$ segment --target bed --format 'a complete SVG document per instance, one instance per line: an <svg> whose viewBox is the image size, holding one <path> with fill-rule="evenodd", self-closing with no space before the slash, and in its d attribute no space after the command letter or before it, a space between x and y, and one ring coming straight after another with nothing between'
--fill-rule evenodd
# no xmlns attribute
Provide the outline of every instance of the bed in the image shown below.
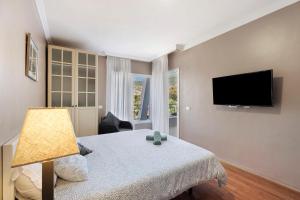
<svg viewBox="0 0 300 200"><path fill-rule="evenodd" d="M94 151L86 156L88 161L89 177L87 181L81 182L70 182L58 179L55 189L55 199L64 200L114 200L118 199L131 200L141 200L170 199L175 197L188 189L201 183L216 179L220 187L226 184L226 174L224 169L214 154L207 150L174 137L168 135L168 140L164 142L159 146L155 146L149 141L144 140L147 134L152 134L152 131L144 129L103 135L98 135L79 138L81 143ZM15 141L12 141L8 144L4 145L4 173L8 173L3 178L4 193L8 196L3 200L12 200L14 196L13 182L9 179L10 167L10 163L14 150Z"/></svg>

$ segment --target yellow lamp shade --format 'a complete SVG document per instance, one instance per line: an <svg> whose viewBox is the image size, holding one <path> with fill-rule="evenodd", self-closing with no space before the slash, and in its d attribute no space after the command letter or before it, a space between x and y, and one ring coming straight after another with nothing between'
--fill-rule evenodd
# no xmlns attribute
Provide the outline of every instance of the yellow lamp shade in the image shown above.
<svg viewBox="0 0 300 200"><path fill-rule="evenodd" d="M13 160L12 167L16 167L33 163L51 160L57 158L80 153L79 151L73 127L68 110L67 109L47 108L32 108L27 111L26 115L17 146L15 156Z"/></svg>

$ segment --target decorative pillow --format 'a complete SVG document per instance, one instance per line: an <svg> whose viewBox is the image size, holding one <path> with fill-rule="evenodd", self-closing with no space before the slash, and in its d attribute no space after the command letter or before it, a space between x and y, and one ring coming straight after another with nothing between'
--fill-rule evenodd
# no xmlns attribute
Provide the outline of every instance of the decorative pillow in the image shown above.
<svg viewBox="0 0 300 200"><path fill-rule="evenodd" d="M20 167L14 169L12 179L14 182L15 187L19 194L25 198L36 200L41 200L42 198L42 166L41 162L36 164L27 165ZM57 177L55 173L54 174L54 186L56 183Z"/></svg>
<svg viewBox="0 0 300 200"><path fill-rule="evenodd" d="M64 180L76 182L77 181L84 181L88 179L88 172L87 161L85 157L80 155L74 155L72 156L71 156L60 158L54 161L54 169L57 175Z"/></svg>
<svg viewBox="0 0 300 200"><path fill-rule="evenodd" d="M84 156L89 154L93 152L93 151L86 147L80 143L78 141L77 145L78 143L79 152L80 150L80 155Z"/></svg>
<svg viewBox="0 0 300 200"><path fill-rule="evenodd" d="M110 112L108 112L108 113L104 119L103 119L101 123L109 126L115 126L117 128L119 127L120 121L119 119Z"/></svg>
<svg viewBox="0 0 300 200"><path fill-rule="evenodd" d="M110 112L107 114L107 117L111 119L116 127L119 127L120 123L120 120L114 115Z"/></svg>

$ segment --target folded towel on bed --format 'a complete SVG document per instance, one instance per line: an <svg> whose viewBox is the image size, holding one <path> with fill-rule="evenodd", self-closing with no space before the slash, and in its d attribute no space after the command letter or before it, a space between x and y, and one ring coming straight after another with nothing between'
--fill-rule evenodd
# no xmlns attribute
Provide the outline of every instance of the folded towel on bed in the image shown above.
<svg viewBox="0 0 300 200"><path fill-rule="evenodd" d="M146 140L151 141L155 140L154 139L154 136L152 135L147 135L146 138ZM163 134L161 134L161 141L167 141L167 135Z"/></svg>
<svg viewBox="0 0 300 200"><path fill-rule="evenodd" d="M147 141L154 141L153 144L156 145L160 145L161 143L161 141L166 141L167 139L167 135L163 134L162 135L159 131L155 131L154 134L155 135L147 135L146 138Z"/></svg>
<svg viewBox="0 0 300 200"><path fill-rule="evenodd" d="M146 135L146 140L149 141L153 141L154 140L154 136L152 135Z"/></svg>
<svg viewBox="0 0 300 200"><path fill-rule="evenodd" d="M153 138L154 136L154 140L153 144L156 145L161 145L161 137L160 132L156 131L155 130L154 134Z"/></svg>

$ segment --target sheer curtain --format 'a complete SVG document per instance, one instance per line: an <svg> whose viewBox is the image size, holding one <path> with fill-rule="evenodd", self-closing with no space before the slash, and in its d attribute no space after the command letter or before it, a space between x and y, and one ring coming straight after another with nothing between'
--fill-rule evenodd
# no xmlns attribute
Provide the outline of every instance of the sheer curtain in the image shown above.
<svg viewBox="0 0 300 200"><path fill-rule="evenodd" d="M106 112L111 112L115 115L122 120L127 120L131 121L132 117L131 109L132 101L132 92L131 69L131 61L128 59L114 57L108 56L106 61L107 69L106 95Z"/></svg>
<svg viewBox="0 0 300 200"><path fill-rule="evenodd" d="M168 57L166 56L162 56L152 62L152 69L151 92L151 109L152 129L160 131L169 134L169 122L168 99Z"/></svg>

